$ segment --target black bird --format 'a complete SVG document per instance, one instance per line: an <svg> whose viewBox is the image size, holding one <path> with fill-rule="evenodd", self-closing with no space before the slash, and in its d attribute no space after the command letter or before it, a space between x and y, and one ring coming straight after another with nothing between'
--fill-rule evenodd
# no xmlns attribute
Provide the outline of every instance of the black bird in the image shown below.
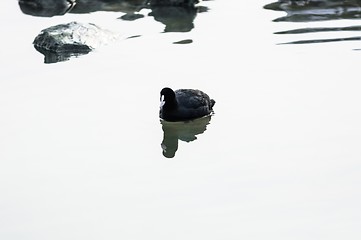
<svg viewBox="0 0 361 240"><path fill-rule="evenodd" d="M203 117L209 115L213 112L213 107L216 102L207 95L207 94L199 90L191 89L181 89L174 91L170 88L166 87L161 90L160 95L160 99L161 103L160 107L159 116L162 119L166 121L185 121Z"/></svg>

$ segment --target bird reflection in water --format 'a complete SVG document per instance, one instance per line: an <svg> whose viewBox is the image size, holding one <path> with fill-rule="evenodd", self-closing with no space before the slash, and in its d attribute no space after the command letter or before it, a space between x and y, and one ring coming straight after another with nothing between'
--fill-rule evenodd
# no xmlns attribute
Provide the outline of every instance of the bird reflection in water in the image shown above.
<svg viewBox="0 0 361 240"><path fill-rule="evenodd" d="M163 151L163 155L167 158L173 158L178 150L178 140L186 142L191 142L197 139L196 135L202 134L206 131L207 127L211 120L211 116L208 116L190 121L184 122L170 122L161 120L162 127L163 131L163 140L161 146Z"/></svg>

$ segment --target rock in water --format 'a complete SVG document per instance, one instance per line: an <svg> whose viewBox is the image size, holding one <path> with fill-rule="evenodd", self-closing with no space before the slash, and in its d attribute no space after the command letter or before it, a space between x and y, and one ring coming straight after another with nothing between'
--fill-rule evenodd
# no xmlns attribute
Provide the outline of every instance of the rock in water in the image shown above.
<svg viewBox="0 0 361 240"><path fill-rule="evenodd" d="M75 5L77 0L18 0L19 5L21 10L24 14L35 16L46 17L51 17L59 15L63 15L67 13L72 10Z"/></svg>
<svg viewBox="0 0 361 240"><path fill-rule="evenodd" d="M53 55L50 62L54 62L54 53L59 56L59 61L63 61L69 58L61 55L71 56L71 55L75 56L88 53L94 49L108 44L120 38L119 35L99 27L94 24L89 23L69 22L71 23L53 26L45 29L34 39L33 44L38 51L44 54L47 59L47 54Z"/></svg>
<svg viewBox="0 0 361 240"><path fill-rule="evenodd" d="M149 0L149 4L152 6L193 6L201 1L199 0Z"/></svg>

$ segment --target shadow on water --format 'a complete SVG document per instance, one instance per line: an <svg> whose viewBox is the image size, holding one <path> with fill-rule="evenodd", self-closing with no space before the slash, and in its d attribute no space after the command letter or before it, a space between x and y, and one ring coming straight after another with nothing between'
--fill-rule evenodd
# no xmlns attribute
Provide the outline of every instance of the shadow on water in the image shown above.
<svg viewBox="0 0 361 240"><path fill-rule="evenodd" d="M197 139L196 135L202 134L206 131L207 127L211 120L211 116L207 116L202 118L191 121L185 122L173 122L161 121L163 132L163 140L161 146L163 151L163 155L167 158L173 158L178 150L178 140L186 142L191 142Z"/></svg>
<svg viewBox="0 0 361 240"><path fill-rule="evenodd" d="M325 21L345 19L357 19L361 18L361 0L351 0L346 1L338 0L282 0L265 5L264 8L269 10L280 11L285 11L286 16L274 19L273 22L308 22ZM275 32L275 34L305 34L309 33L332 32L359 31L361 30L361 26L349 26L345 27L328 27L308 28L304 28ZM295 41L283 43L284 44L298 44L321 43L329 42L350 41L357 41L361 40L361 36L352 36L354 37L321 39L314 39Z"/></svg>
<svg viewBox="0 0 361 240"><path fill-rule="evenodd" d="M155 21L162 23L165 27L163 32L190 32L194 27L194 20L198 13L208 12L208 8L204 6L197 6L199 0L18 0L21 11L25 14L40 17L48 17L59 16L67 14L82 14L100 11L117 12L125 13L117 19L127 21L133 21L145 17L153 17ZM54 63L68 60L72 57L81 55L84 53L65 53L53 52L48 49L42 49L38 45L36 49L45 56L45 63ZM190 38L174 42L174 44L189 44L193 42ZM145 16L139 12L144 9L151 10L147 16Z"/></svg>

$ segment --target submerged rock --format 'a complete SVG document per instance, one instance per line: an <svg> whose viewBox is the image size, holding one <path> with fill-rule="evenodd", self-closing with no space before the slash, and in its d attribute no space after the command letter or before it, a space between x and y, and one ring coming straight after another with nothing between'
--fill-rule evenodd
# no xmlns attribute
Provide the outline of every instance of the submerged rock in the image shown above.
<svg viewBox="0 0 361 240"><path fill-rule="evenodd" d="M199 0L149 0L149 5L154 6L193 6L198 3L199 3Z"/></svg>
<svg viewBox="0 0 361 240"><path fill-rule="evenodd" d="M23 13L34 16L50 17L58 15L63 15L71 11L76 4L76 0L19 0L18 2L21 10Z"/></svg>
<svg viewBox="0 0 361 240"><path fill-rule="evenodd" d="M68 13L88 13L98 11L111 11L118 12L133 13L139 11L146 6L148 0L18 0L19 5L22 12L29 15L41 17L50 17L67 14Z"/></svg>
<svg viewBox="0 0 361 240"><path fill-rule="evenodd" d="M197 0L18 0L19 5L22 12L29 15L43 17L50 17L67 14L68 13L88 13L98 11L108 11L130 13L135 13L139 11L144 8L149 8L149 6L193 6L201 1Z"/></svg>
<svg viewBox="0 0 361 240"><path fill-rule="evenodd" d="M34 39L33 43L36 49L47 57L47 56L51 56L51 62L57 62L53 60L59 59L60 62L68 59L72 56L76 56L89 53L91 51L101 46L106 45L118 39L119 35L99 27L94 24L89 23L69 22L71 23L53 26L45 29ZM44 62L48 62L46 58Z"/></svg>

